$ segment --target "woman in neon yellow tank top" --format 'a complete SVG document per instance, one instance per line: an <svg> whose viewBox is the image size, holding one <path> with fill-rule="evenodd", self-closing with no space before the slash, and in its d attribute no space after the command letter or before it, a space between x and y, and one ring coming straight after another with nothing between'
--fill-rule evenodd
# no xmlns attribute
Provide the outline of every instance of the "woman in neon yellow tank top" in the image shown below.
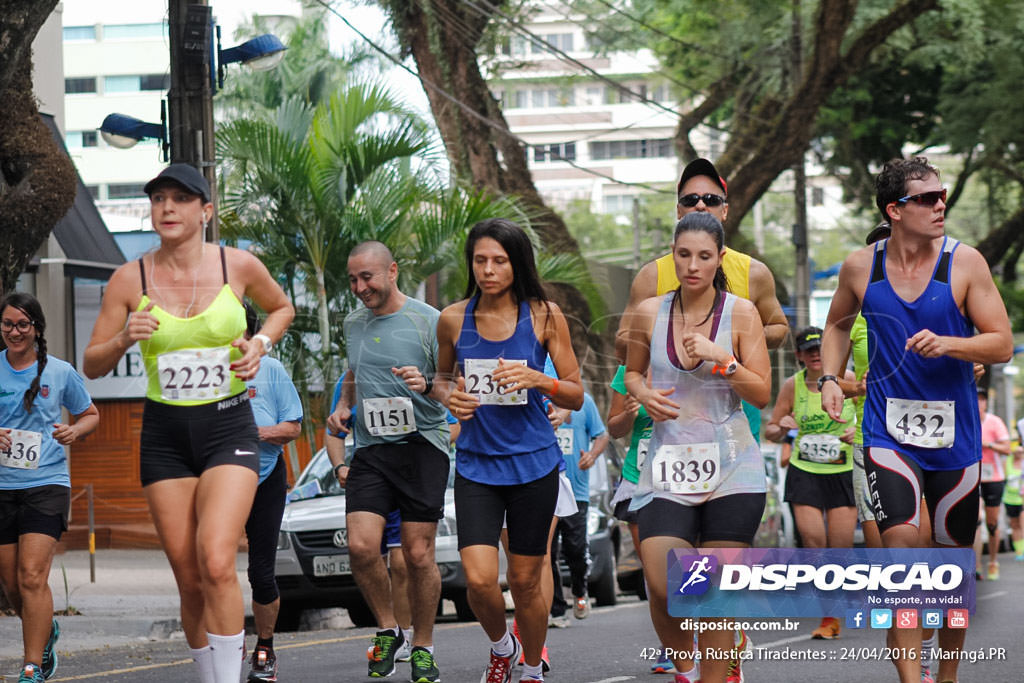
<svg viewBox="0 0 1024 683"><path fill-rule="evenodd" d="M832 420L821 407L818 380L822 376L820 352L822 329L808 326L796 335L796 358L805 367L785 381L780 390L771 419L765 430L766 438L780 442L789 430L798 429L786 477L784 500L792 505L794 519L804 548L851 547L857 519L852 477L856 414L852 399L843 403L842 422ZM838 637L840 628L837 618L826 616L811 637L829 639ZM852 386L856 381L854 373L848 371L843 379Z"/></svg>
<svg viewBox="0 0 1024 683"><path fill-rule="evenodd" d="M214 211L207 182L197 170L185 164L172 164L144 187L151 200L151 219L161 244L138 260L121 266L110 279L83 363L84 374L94 379L111 371L131 345L139 343L149 381L141 434L140 473L151 515L176 579L181 600L181 621L202 683L238 682L244 647L244 607L235 569L237 543L250 510L257 483L259 441L244 382L258 372L261 356L282 336L294 314L293 307L262 263L249 252L206 244L202 234ZM244 339L245 318L241 300L247 296L269 314L264 325L251 341Z"/></svg>

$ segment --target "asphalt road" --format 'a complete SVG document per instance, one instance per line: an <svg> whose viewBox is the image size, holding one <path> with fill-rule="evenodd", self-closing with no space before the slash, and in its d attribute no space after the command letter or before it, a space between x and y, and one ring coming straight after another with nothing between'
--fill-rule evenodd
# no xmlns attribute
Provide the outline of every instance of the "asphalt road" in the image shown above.
<svg viewBox="0 0 1024 683"><path fill-rule="evenodd" d="M651 676L648 662L642 659L643 649L657 647L646 604L625 596L616 607L595 608L587 620L574 622L569 629L550 629L548 641L553 667L547 680L577 683L614 683L633 680L672 681L669 676ZM829 681L896 681L895 673L890 663L879 660L884 642L884 631L844 629L841 639L815 642L808 637L817 620L803 619L795 631L752 632L753 656L743 667L746 681L791 681L795 683ZM1001 580L978 584L978 611L972 617L966 648L970 656L984 655L984 660L961 664L960 681L994 683L1020 680L1024 651L1019 634L1020 598L1024 589L1024 565L1003 554ZM56 681L158 682L196 680L181 633L168 639L144 641L63 653ZM370 629L347 628L277 634L281 681L367 681L365 651L372 633ZM435 636L436 653L444 682L478 682L487 658L487 639L476 623L458 623L447 617L438 624ZM15 655L20 643L0 642L0 672L15 672L19 664ZM392 680L408 680L408 665L401 665ZM17 680L17 674L6 673L8 682Z"/></svg>

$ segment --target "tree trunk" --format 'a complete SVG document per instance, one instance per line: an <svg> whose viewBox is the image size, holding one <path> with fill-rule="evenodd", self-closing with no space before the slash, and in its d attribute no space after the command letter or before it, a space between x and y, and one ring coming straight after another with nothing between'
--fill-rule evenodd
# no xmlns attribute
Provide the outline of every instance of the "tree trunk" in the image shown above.
<svg viewBox="0 0 1024 683"><path fill-rule="evenodd" d="M3 291L11 291L31 258L45 241L57 222L66 214L74 199L77 187L75 170L70 158L59 149L47 127L40 118L32 88L30 46L40 22L34 25L31 35L18 35L11 30L11 17L4 16L0 24L0 53L4 55L0 71L0 102L4 102L5 118L0 134L0 285ZM18 52L24 55L15 67L7 62L8 55ZM32 29L28 17L36 12L22 9L25 31ZM31 6L38 3L7 3Z"/></svg>
<svg viewBox="0 0 1024 683"><path fill-rule="evenodd" d="M475 48L492 16L494 5L487 2L467 3L456 0L432 0L427 2L383 1L402 44L413 56L456 177L470 180L475 186L495 193L517 195L532 211L532 222L547 251L558 253L580 253L578 245L560 216L546 204L538 193L527 165L526 150L510 132L499 104L492 95L481 73ZM605 348L606 341L593 331L589 309L584 298L574 287L554 286L551 293L569 319L581 366L590 375L603 379L609 371L604 360L612 355L591 350Z"/></svg>

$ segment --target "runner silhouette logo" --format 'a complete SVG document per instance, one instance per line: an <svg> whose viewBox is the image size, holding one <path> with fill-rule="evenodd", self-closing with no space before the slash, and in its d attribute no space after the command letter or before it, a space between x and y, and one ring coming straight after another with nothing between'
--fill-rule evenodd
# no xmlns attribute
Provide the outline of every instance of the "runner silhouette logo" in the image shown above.
<svg viewBox="0 0 1024 683"><path fill-rule="evenodd" d="M718 560L715 556L707 555L692 555L679 558L680 566L685 568L678 593L682 595L702 595L708 591L712 584L710 575L718 570Z"/></svg>

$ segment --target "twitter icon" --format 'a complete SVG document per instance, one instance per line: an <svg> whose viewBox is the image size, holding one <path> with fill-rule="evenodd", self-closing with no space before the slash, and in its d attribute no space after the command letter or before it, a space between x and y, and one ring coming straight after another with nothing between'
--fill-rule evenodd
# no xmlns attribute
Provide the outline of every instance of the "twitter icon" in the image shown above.
<svg viewBox="0 0 1024 683"><path fill-rule="evenodd" d="M892 627L892 611L889 609L871 609L871 627L878 629L887 629Z"/></svg>

